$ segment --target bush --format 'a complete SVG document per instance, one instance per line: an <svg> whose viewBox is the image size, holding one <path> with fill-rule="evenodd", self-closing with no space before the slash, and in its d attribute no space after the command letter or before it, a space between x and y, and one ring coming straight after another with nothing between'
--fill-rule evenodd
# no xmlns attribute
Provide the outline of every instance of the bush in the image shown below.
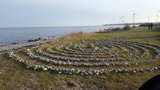
<svg viewBox="0 0 160 90"><path fill-rule="evenodd" d="M67 84L67 86L71 87L75 87L79 85L75 82L73 81L68 81Z"/></svg>
<svg viewBox="0 0 160 90"><path fill-rule="evenodd" d="M45 40L47 39L45 39L41 37L37 39L34 40L36 41Z"/></svg>
<svg viewBox="0 0 160 90"><path fill-rule="evenodd" d="M128 25L125 25L125 27L123 27L123 30L130 30L132 28Z"/></svg>
<svg viewBox="0 0 160 90"><path fill-rule="evenodd" d="M28 40L28 42L34 42L34 40Z"/></svg>
<svg viewBox="0 0 160 90"><path fill-rule="evenodd" d="M40 38L32 40L28 40L28 42L32 42L36 41L47 40L45 39L40 37Z"/></svg>
<svg viewBox="0 0 160 90"><path fill-rule="evenodd" d="M136 26L133 26L133 28L136 28Z"/></svg>

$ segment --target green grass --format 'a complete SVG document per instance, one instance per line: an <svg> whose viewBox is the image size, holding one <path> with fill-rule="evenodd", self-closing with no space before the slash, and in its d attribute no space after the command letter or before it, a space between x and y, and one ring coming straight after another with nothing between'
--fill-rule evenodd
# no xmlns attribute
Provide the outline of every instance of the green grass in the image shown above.
<svg viewBox="0 0 160 90"><path fill-rule="evenodd" d="M35 71L28 69L25 68L24 65L10 59L6 57L6 52L0 54L0 72L4 73L0 76L0 87L2 90L6 90L27 89L45 89L43 90L52 89L64 90L77 89L88 89L93 90L91 89L118 90L135 90L139 88L145 81L154 76L160 73L160 70L158 70L150 72L146 72L128 73L109 73L101 75L84 76L76 75L60 75L55 73L51 71ZM133 41L149 43L160 44L160 30L147 30L147 28L143 27L138 27L136 28L131 29L133 30L119 32L103 33L95 33L90 35L90 34L82 38L81 37L77 39L76 37L76 40L68 36L70 40L76 42L77 40L88 39L92 39L99 40L103 39L112 40L120 40ZM29 59L29 58L25 56L25 50L21 49L23 50L17 50L16 53L17 54L21 57L25 59ZM49 44L52 45L55 43L58 44L63 44L60 39L59 41L54 41ZM145 65L137 65L137 67L144 67L150 63L146 63ZM126 37L123 39L118 39L115 37ZM153 64L160 65L159 63L155 62L151 64ZM32 52L36 51L33 49L31 49ZM63 38L63 40L69 40L64 38ZM42 49L44 48L45 50L44 46Z"/></svg>
<svg viewBox="0 0 160 90"><path fill-rule="evenodd" d="M135 41L141 42L152 43L160 44L159 39L160 41L160 30L147 30L147 28L145 27L140 27L136 28L131 29L133 30L119 32L105 33L100 34L102 33L100 33L92 35L90 38L95 39L105 39L118 40L116 39L114 38L116 37L123 37L123 36L127 38L125 39L120 39L120 40Z"/></svg>

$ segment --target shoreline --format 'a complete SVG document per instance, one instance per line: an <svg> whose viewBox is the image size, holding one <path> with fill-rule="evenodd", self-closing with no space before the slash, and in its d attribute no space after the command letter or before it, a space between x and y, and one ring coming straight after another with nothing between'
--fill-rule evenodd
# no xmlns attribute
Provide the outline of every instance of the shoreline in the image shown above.
<svg viewBox="0 0 160 90"><path fill-rule="evenodd" d="M33 46L37 45L41 45L41 44L49 42L49 41L58 39L63 38L69 38L67 37L71 35L73 39L73 36L74 36L74 38L78 36L75 36L74 34L76 33L73 32L69 34L67 34L65 35L57 38L53 38L41 40L36 41L32 40L30 43L29 40L24 42L16 43L9 44L5 45L0 45L0 53L5 51L14 50L20 49ZM110 28L106 29L103 29L109 31L110 29L111 32L115 32L113 29L115 28ZM85 33L87 32L80 32L81 34L80 35ZM89 32L92 33L97 33L95 32ZM98 32L101 31L100 29Z"/></svg>
<svg viewBox="0 0 160 90"><path fill-rule="evenodd" d="M17 43L13 44L14 43L11 44L0 46L0 53L3 52L11 50L15 50L29 47L33 47L32 46L44 44L52 41L55 40L67 38L74 38L72 37L77 38L75 37L79 36L77 37L84 36L84 34L87 34L83 32L76 32L78 33L73 33L67 34L63 36L56 38L47 39L41 40L30 42L26 41L26 42ZM92 33L87 33L88 34L86 35L90 34Z"/></svg>
<svg viewBox="0 0 160 90"><path fill-rule="evenodd" d="M8 51L11 50L15 50L19 49L33 46L42 44L47 42L51 40L53 40L55 39L52 39L48 40L43 40L32 42L26 42L28 41L25 42L13 44L4 45L0 46L0 52Z"/></svg>
<svg viewBox="0 0 160 90"><path fill-rule="evenodd" d="M26 41L32 39L38 39L36 38L42 37L48 39L49 36L52 39L61 37L67 34L73 33L74 32L78 32L80 31L88 33L93 32L97 32L97 31L110 28L122 27L124 26L103 26L99 25L101 26L97 25L99 26L77 26L61 27L24 27L20 28L18 27L4 28L0 28L1 31L2 29L2 34L4 30L5 31L4 35L8 36L4 38L3 37L3 33L2 35L0 34L1 35L0 46L1 48L1 46L5 46L7 45L20 43L24 42L28 42ZM9 31L9 30L11 30L13 32L20 32L15 34L17 34L15 38L15 35L12 40L10 41L11 40L6 40L11 38L13 37L9 37L12 36L12 33L5 33ZM35 37L34 35L34 37L30 36L28 36L32 38L27 38L25 35L29 35L33 33L27 32L29 31L33 32L32 31L32 29L35 33ZM24 33L22 32L26 30L27 31L24 35L24 37L20 35L22 33ZM47 30L48 33L43 33L45 29L46 30ZM40 34L38 35L36 35L36 34Z"/></svg>

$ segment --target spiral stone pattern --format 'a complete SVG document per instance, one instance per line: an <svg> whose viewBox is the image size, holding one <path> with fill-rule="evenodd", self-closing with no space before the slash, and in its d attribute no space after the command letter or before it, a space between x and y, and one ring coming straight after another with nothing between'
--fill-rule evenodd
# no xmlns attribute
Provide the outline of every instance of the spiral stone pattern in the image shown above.
<svg viewBox="0 0 160 90"><path fill-rule="evenodd" d="M150 43L145 43L128 41L100 40L91 40L89 39L87 40L71 41L67 40L55 43L50 43L42 45L32 47L24 50L25 55L23 57L14 52L16 52L17 51L12 51L8 53L8 57L16 61L24 64L26 68L31 69L38 71L52 71L59 74L66 74L70 75L74 74L83 75L96 75L108 73L132 73L150 71L159 70L160 68L159 64L160 50L160 45L158 45Z"/></svg>

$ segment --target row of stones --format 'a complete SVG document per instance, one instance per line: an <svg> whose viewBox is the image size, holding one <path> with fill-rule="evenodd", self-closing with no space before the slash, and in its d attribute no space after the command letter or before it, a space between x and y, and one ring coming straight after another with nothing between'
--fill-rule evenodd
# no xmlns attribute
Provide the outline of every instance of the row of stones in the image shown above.
<svg viewBox="0 0 160 90"><path fill-rule="evenodd" d="M100 52L97 53L92 53L92 55L94 55L94 57L98 57L98 58L109 58L109 57L114 57L115 58L115 57L120 57L121 56L122 57L122 56L124 57L124 56L126 57L126 56L132 56L133 54L135 54L135 51L137 51L137 50L135 50L135 48L132 47L129 47L129 46L125 46L131 49L134 51L130 53L128 52L127 52L128 54L121 53L125 51L128 51L126 49L123 49L123 51L116 50L116 52L110 52L109 54L106 54L106 53L100 53L101 56L97 56L98 53ZM80 55L75 55L74 53L73 55L65 54L65 53L63 53L61 54L62 56L78 57L78 58L82 58L82 56L83 54L82 53L78 53L76 52L77 54L80 54ZM93 56L90 55L90 56L87 57L92 58ZM117 45L118 46L121 47L121 46ZM86 55L90 53L87 53ZM52 52L51 50L50 52ZM85 58L87 58L86 56ZM133 49L134 49L134 50Z"/></svg>
<svg viewBox="0 0 160 90"><path fill-rule="evenodd" d="M92 61L86 62L81 62L83 61L79 59L75 60L71 59L72 60L62 57L58 57L51 55L49 55L45 53L39 52L41 50L37 50L39 54L41 54L43 56L49 57L47 58L45 58L37 55L33 55L28 48L27 53L27 55L34 59L37 59L41 61L51 62L55 64L56 65L66 65L81 66L109 66L124 65L133 65L142 64L146 62L155 61L157 60L157 58L145 60L143 60L136 62L127 62L129 61L121 62L106 62L102 61L104 62L101 61L97 63L96 61L96 63ZM49 58L53 58L51 59L47 59ZM82 60L85 61L87 60ZM75 62L78 61L80 62Z"/></svg>
<svg viewBox="0 0 160 90"><path fill-rule="evenodd" d="M92 59L81 59L77 58L73 59L65 57L57 56L50 55L45 53L42 53L41 50L37 49L37 53L40 53L42 55L46 55L44 56L50 57L57 60L68 61L68 60L72 62L77 62L75 61L80 62L78 61L83 62L92 62L90 61L95 62L101 62L112 61L116 61L120 60L116 58L112 59L98 59L100 58ZM139 46L136 47L140 47L138 48L144 51L143 54L139 55L135 55L132 57L127 59L127 60L131 60L135 58L141 58L147 55L148 54L148 50ZM128 53L131 55L132 55L132 53ZM124 54L123 57L125 56Z"/></svg>
<svg viewBox="0 0 160 90"><path fill-rule="evenodd" d="M58 73L59 74L67 74L71 75L73 74L88 75L96 75L108 73L110 72L117 73L133 72L136 73L134 72L139 72L150 71L159 70L160 68L160 67L155 67L143 68L127 69L122 68L124 69L115 69L107 70L103 69L97 70L86 69L88 70L81 69L83 70L77 69L73 69L75 68L69 69L65 68L57 69L57 68L46 65L45 66L43 65L31 65L31 63L26 60L24 60L21 58L17 56L12 52L10 52L9 54L8 52L8 57L14 60L20 62L18 63L22 63L27 67L25 68L32 69L38 71L43 71L41 70L46 71L54 71Z"/></svg>
<svg viewBox="0 0 160 90"><path fill-rule="evenodd" d="M97 52L92 52L95 51L99 51L103 48L99 49L101 47L106 47L104 48L106 52L107 51L112 51L113 47L112 49L108 48L107 49L105 44L105 46L100 45L102 46L98 46L94 48L85 48L84 46L82 47L76 45L76 48L74 45L74 51L73 48L69 48L73 46L67 46L63 49L65 49L65 52L64 50L60 50L60 47L58 47L54 49L59 52L60 52L64 53L62 52L66 53L67 51L71 51L67 53L72 54L73 53L74 54L84 54L82 55L87 54L88 56L88 54L92 55L90 54L96 54L96 53ZM98 54L101 52L99 52L97 53ZM61 47L61 49L62 48L64 47ZM95 49L97 50L92 50ZM120 49L123 50L125 49ZM107 52L104 53L106 54ZM61 46L63 45L59 45ZM102 54L104 54L103 52ZM119 45L119 47L120 47L120 46ZM77 52L78 50L78 53Z"/></svg>
<svg viewBox="0 0 160 90"><path fill-rule="evenodd" d="M95 56L87 55L88 56L88 58L93 58L96 57L96 58L109 58L109 57L112 57L113 58L114 57L114 58L119 56L123 56L124 57L124 56L131 56L132 55L132 53L129 53L125 55L125 54L121 54L121 55L119 55L118 53L110 53L111 55L108 54L105 54L105 53L100 53L101 54L101 56L97 56L98 53L97 54L91 54ZM46 51L53 54L58 54L62 56L67 56L67 57L76 57L76 58L83 58L83 55L81 54L80 55L77 55L72 53L72 54L68 54L68 53L61 53L61 52L56 52L51 50L51 49L47 48ZM87 57L84 57L84 58L87 58ZM65 52L64 50L63 52Z"/></svg>
<svg viewBox="0 0 160 90"><path fill-rule="evenodd" d="M121 65L122 64L123 65L127 65L128 63L129 62L119 63L115 64L117 63L112 63L98 62L100 63L94 62L96 63L92 62L81 62L81 60L78 61L80 62L73 62L70 60L64 59L66 58L59 57L59 58L49 55L45 54L47 53L42 53L42 55L47 57L49 58L47 58L37 55L32 54L28 48L27 51L27 55L33 59L34 59L47 62L52 62L52 64L57 65L65 65L80 66L110 66L114 65L114 66L118 64ZM53 59L48 59L51 58Z"/></svg>
<svg viewBox="0 0 160 90"><path fill-rule="evenodd" d="M76 54L74 53L72 56L70 52L69 54L63 53L60 52L67 52L63 50L58 50L60 51L59 54L63 56L75 57L82 58L82 55L76 56ZM110 56L104 55L100 57L97 58L102 58L113 57L117 57L118 55L119 54L115 53L117 55L112 55ZM129 56L130 56L134 54L136 52L131 52L133 53L129 53L125 55L126 54L122 54L118 56L124 56L122 57L126 56L124 57ZM138 56L134 56L134 58L140 58L146 55L147 54L144 50L144 54ZM47 50L52 53L57 53L48 49ZM88 58L93 58L93 56L88 56ZM79 52L78 52L75 53L80 54ZM62 44L61 47L63 47ZM130 58L129 60L131 60ZM132 48L132 47L131 46L131 48ZM143 51L143 48L142 49ZM125 50L124 49L124 51L125 51ZM94 55L94 54L93 53L93 55ZM85 56L85 58L86 58L86 57Z"/></svg>

